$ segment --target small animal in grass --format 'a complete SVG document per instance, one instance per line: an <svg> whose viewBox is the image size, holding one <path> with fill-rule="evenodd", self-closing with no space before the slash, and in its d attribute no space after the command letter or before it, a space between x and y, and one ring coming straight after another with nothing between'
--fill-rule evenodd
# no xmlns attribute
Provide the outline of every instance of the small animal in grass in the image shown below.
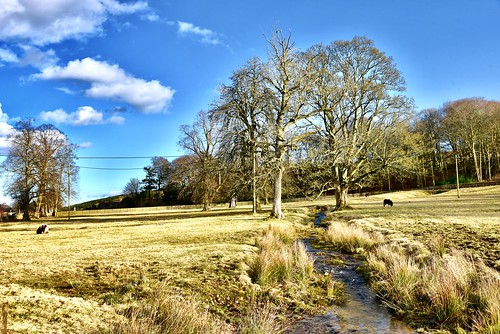
<svg viewBox="0 0 500 334"><path fill-rule="evenodd" d="M384 199L383 203L384 207L387 205L392 207L393 205L393 201L390 199Z"/></svg>
<svg viewBox="0 0 500 334"><path fill-rule="evenodd" d="M49 233L49 226L47 224L43 224L39 226L36 232L38 234L42 234Z"/></svg>

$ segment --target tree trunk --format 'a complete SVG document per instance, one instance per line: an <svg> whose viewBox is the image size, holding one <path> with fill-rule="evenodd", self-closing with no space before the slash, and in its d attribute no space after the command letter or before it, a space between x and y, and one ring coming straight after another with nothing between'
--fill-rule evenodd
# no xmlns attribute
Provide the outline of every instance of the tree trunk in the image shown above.
<svg viewBox="0 0 500 334"><path fill-rule="evenodd" d="M29 216L30 199L30 195L29 190L24 190L23 195L22 205L23 215L23 221L31 221L30 214Z"/></svg>
<svg viewBox="0 0 500 334"><path fill-rule="evenodd" d="M348 207L348 203L347 199L348 193L348 187L346 186L338 185L336 188L335 195L336 203L335 210L338 211L344 209Z"/></svg>
<svg viewBox="0 0 500 334"><path fill-rule="evenodd" d="M472 146L472 150L474 163L477 179L478 182L482 182L481 168L480 163L478 160L477 153L477 151L475 147L475 143L473 141Z"/></svg>
<svg viewBox="0 0 500 334"><path fill-rule="evenodd" d="M211 204L207 202L204 202L203 205L203 211L210 211L211 209Z"/></svg>
<svg viewBox="0 0 500 334"><path fill-rule="evenodd" d="M282 211L282 200L281 198L282 184L283 168L279 168L275 179L274 186L274 192L273 205L271 215L271 217L282 219L285 217Z"/></svg>

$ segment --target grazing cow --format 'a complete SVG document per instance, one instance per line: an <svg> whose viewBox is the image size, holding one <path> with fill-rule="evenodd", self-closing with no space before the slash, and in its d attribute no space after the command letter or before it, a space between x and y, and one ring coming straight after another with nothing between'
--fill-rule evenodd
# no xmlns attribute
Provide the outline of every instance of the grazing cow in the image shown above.
<svg viewBox="0 0 500 334"><path fill-rule="evenodd" d="M384 207L387 205L392 207L393 205L393 204L392 200L388 199L384 199L383 203Z"/></svg>
<svg viewBox="0 0 500 334"><path fill-rule="evenodd" d="M49 233L49 228L47 224L43 224L39 226L36 233L39 234Z"/></svg>

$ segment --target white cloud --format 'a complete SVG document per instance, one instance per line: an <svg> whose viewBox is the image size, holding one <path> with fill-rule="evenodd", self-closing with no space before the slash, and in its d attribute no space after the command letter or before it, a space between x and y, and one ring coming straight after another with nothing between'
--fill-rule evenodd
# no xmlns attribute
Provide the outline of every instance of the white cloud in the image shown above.
<svg viewBox="0 0 500 334"><path fill-rule="evenodd" d="M104 114L100 112L89 106L83 106L78 108L75 112L68 113L62 109L57 109L53 111L46 111L40 113L40 120L48 122L53 122L57 124L68 124L78 126L94 125L103 124L124 124L124 118L120 116L114 115L107 119L104 118Z"/></svg>
<svg viewBox="0 0 500 334"><path fill-rule="evenodd" d="M186 22L178 21L178 33L185 35L193 35L199 37L201 42L208 44L217 45L221 44L221 42L217 36L217 34L209 29L197 27L191 23Z"/></svg>
<svg viewBox="0 0 500 334"><path fill-rule="evenodd" d="M111 14L131 14L136 12L143 11L148 9L148 3L145 1L139 1L134 3L128 4L124 4L114 0L101 0L102 3L107 9Z"/></svg>
<svg viewBox="0 0 500 334"><path fill-rule="evenodd" d="M10 63L19 61L18 60L18 58L16 54L11 51L6 49L0 48L0 67L2 62Z"/></svg>
<svg viewBox="0 0 500 334"><path fill-rule="evenodd" d="M78 38L99 33L103 23L107 20L109 15L131 14L147 10L147 2L141 1L123 3L113 0L42 0L1 0L0 5L0 40L13 39L27 40L36 45L46 45L52 43L57 43L67 39Z"/></svg>
<svg viewBox="0 0 500 334"><path fill-rule="evenodd" d="M66 67L52 66L46 67L39 73L33 76L34 79L53 80L62 80L66 79L83 81L90 83L90 87L84 91L86 95L93 98L100 98L109 99L126 102L138 110L147 113L156 113L165 111L173 97L175 91L169 87L162 86L158 80L147 81L133 77L118 66L95 60L91 58L87 58L80 60L69 61Z"/></svg>
<svg viewBox="0 0 500 334"><path fill-rule="evenodd" d="M90 148L94 145L90 142L84 142L77 145L79 146L77 147L82 148Z"/></svg>
<svg viewBox="0 0 500 334"><path fill-rule="evenodd" d="M7 114L3 112L2 108L2 104L0 102L0 153L6 153L8 148L10 148L10 143L7 138L8 138L9 134L13 131L13 127L9 124L8 125L9 118Z"/></svg>
<svg viewBox="0 0 500 334"><path fill-rule="evenodd" d="M25 51L23 55L19 61L19 66L25 66L29 65L34 67L40 69L55 65L60 59L56 56L54 49L50 49L46 51L43 51L38 48L32 46L24 45L20 47Z"/></svg>

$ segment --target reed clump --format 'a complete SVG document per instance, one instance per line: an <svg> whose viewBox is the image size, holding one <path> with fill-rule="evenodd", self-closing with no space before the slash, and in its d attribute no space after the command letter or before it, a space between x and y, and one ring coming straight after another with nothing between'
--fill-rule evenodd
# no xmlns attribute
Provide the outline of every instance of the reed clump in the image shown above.
<svg viewBox="0 0 500 334"><path fill-rule="evenodd" d="M463 330L481 333L497 333L500 326L500 274L492 268L487 267L481 259L475 258L460 251L454 250L447 254L435 253L429 255L423 260L415 260L416 254L406 251L402 247L388 244L384 244L376 247L369 252L366 257L372 285L382 300L399 314L412 320L419 320L426 319L433 326L459 332Z"/></svg>
<svg viewBox="0 0 500 334"><path fill-rule="evenodd" d="M256 303L252 309L247 316L242 319L240 334L267 334L282 333L283 329L281 325L280 326L279 312L276 307L272 304L268 302L261 303Z"/></svg>
<svg viewBox="0 0 500 334"><path fill-rule="evenodd" d="M263 235L256 243L258 248L258 252L254 259L250 261L248 273L253 283L263 286L270 286L292 280L302 282L308 279L312 274L314 270L314 260L307 252L303 243L299 241L294 241L294 234L283 224L271 224L265 230Z"/></svg>
<svg viewBox="0 0 500 334"><path fill-rule="evenodd" d="M106 329L100 332L102 334L138 334L147 333L152 334L169 333L173 334L222 333L232 333L227 326L219 321L197 302L194 297L184 297L174 292L163 286L159 286L145 299L141 301L136 305L129 308L123 313L123 318L113 323Z"/></svg>
<svg viewBox="0 0 500 334"><path fill-rule="evenodd" d="M352 253L363 252L373 247L381 242L381 236L377 233L370 233L355 225L339 221L335 222L332 222L326 231L321 235L321 239L332 244L335 248L348 253Z"/></svg>

